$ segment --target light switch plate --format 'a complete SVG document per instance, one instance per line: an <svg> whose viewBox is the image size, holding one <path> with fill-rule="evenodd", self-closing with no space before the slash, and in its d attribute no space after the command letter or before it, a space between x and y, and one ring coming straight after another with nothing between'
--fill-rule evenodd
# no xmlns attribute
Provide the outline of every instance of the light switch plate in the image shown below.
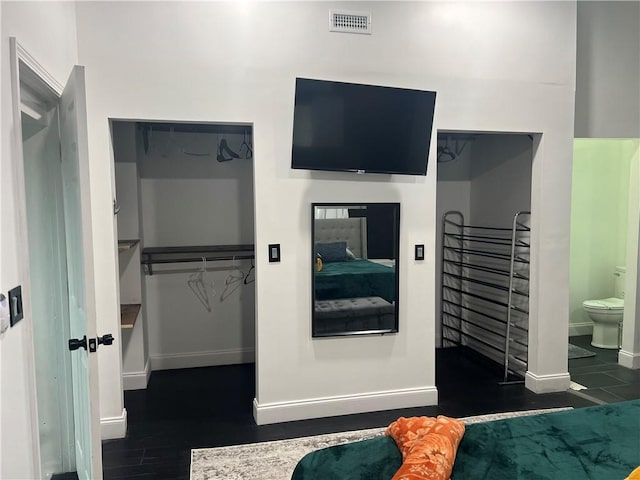
<svg viewBox="0 0 640 480"><path fill-rule="evenodd" d="M280 262L280 244L270 244L268 245L269 251L269 262Z"/></svg>
<svg viewBox="0 0 640 480"><path fill-rule="evenodd" d="M424 245L422 244L416 244L415 247L415 260L420 261L424 260L425 258L424 249Z"/></svg>
<svg viewBox="0 0 640 480"><path fill-rule="evenodd" d="M18 286L9 291L9 298L8 298L10 314L10 324L12 328L18 321L23 320L23 306L22 297L21 286Z"/></svg>

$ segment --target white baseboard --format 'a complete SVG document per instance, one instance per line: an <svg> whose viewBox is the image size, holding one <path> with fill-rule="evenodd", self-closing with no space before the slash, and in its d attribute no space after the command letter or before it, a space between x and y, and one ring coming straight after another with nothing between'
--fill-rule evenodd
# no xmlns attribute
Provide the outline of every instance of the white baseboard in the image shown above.
<svg viewBox="0 0 640 480"><path fill-rule="evenodd" d="M135 390L146 389L148 384L149 378L151 371L150 364L149 360L148 360L143 371L139 372L124 372L122 376L123 380L123 390Z"/></svg>
<svg viewBox="0 0 640 480"><path fill-rule="evenodd" d="M527 371L525 375L525 384L526 388L537 394L542 393L559 392L568 390L570 386L570 377L569 373L542 375L538 376L529 371Z"/></svg>
<svg viewBox="0 0 640 480"><path fill-rule="evenodd" d="M248 348L246 349L235 349L201 352L155 355L150 356L152 370L162 370L203 367L208 366L228 365L246 363L251 363L255 361L255 348Z"/></svg>
<svg viewBox="0 0 640 480"><path fill-rule="evenodd" d="M569 323L569 337L573 336L592 335L593 329L593 322L582 322L580 323Z"/></svg>
<svg viewBox="0 0 640 480"><path fill-rule="evenodd" d="M618 354L618 361L619 365L632 369L640 369L640 353L635 354L621 349Z"/></svg>
<svg viewBox="0 0 640 480"><path fill-rule="evenodd" d="M127 413L126 409L123 409L121 416L101 418L100 423L101 440L124 438L126 436L127 422Z"/></svg>
<svg viewBox="0 0 640 480"><path fill-rule="evenodd" d="M257 424L261 425L306 419L327 417L368 412L433 405L437 405L438 397L437 387L426 387L424 388L405 389L363 394L319 398L289 402L281 402L266 404L258 404L257 399L253 401L254 418Z"/></svg>

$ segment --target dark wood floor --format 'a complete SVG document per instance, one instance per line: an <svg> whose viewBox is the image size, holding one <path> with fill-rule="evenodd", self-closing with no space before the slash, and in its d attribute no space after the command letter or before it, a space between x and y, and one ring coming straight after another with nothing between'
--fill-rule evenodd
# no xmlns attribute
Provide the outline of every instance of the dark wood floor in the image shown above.
<svg viewBox="0 0 640 480"><path fill-rule="evenodd" d="M439 404L435 406L308 420L261 426L255 425L252 414L255 378L253 364L153 372L147 390L125 392L125 404L128 414L127 438L103 442L104 479L189 479L190 452L192 448L230 445L266 441L349 430L386 426L400 416L429 415L443 414L458 417L497 412L566 406L581 407L593 405L588 399L566 392L536 395L525 389L523 384L500 386L501 372L499 368L470 357L455 349L446 349L437 353L437 384L439 392Z"/></svg>

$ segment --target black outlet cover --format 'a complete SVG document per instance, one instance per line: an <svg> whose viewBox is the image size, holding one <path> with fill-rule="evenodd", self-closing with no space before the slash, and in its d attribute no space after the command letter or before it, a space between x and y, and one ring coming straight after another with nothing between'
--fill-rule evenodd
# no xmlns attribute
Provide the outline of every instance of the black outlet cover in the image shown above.
<svg viewBox="0 0 640 480"><path fill-rule="evenodd" d="M12 328L18 321L23 320L23 308L21 286L19 286L14 288L9 291L8 299L10 312L10 324Z"/></svg>

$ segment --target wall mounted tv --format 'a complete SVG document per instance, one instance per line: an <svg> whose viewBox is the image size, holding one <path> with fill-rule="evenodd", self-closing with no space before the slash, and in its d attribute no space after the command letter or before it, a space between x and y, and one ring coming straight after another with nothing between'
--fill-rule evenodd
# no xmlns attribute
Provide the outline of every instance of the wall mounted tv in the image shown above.
<svg viewBox="0 0 640 480"><path fill-rule="evenodd" d="M426 175L436 96L435 92L409 89L297 78L295 96L292 159L292 168L297 169L419 175Z"/></svg>

